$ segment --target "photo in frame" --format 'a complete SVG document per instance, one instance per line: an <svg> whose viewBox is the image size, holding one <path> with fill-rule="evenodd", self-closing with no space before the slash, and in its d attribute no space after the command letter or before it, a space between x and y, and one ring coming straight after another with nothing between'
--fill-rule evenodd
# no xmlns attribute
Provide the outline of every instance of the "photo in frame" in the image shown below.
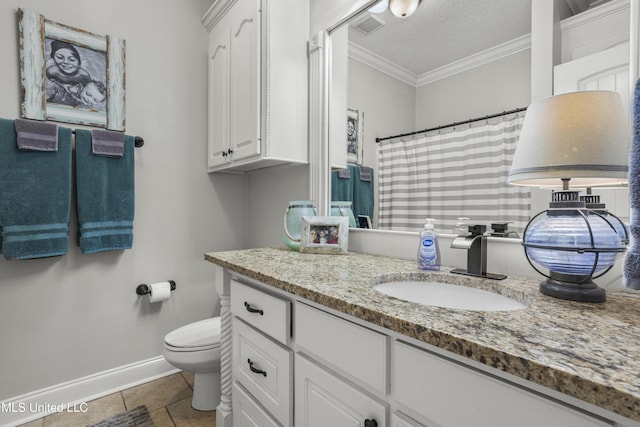
<svg viewBox="0 0 640 427"><path fill-rule="evenodd" d="M86 125L121 131L125 131L125 40L108 35L104 36L48 20L43 15L22 9L18 9L22 98L21 113L23 118L38 120L45 120Z"/></svg>
<svg viewBox="0 0 640 427"><path fill-rule="evenodd" d="M302 216L302 222L300 252L306 253L329 254L346 254L348 250L349 217L317 216Z"/></svg>
<svg viewBox="0 0 640 427"><path fill-rule="evenodd" d="M347 120L347 162L349 163L361 165L363 156L363 137L364 117L364 113L358 110L348 109Z"/></svg>

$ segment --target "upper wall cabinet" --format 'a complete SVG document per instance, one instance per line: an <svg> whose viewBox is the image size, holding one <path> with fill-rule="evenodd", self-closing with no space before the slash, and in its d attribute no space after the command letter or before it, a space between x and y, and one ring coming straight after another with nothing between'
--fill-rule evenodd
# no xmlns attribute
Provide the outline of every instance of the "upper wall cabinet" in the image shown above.
<svg viewBox="0 0 640 427"><path fill-rule="evenodd" d="M309 13L308 0L215 0L202 21L209 32L208 81L208 171L245 172L290 163L308 163L307 125L307 42L309 34Z"/></svg>

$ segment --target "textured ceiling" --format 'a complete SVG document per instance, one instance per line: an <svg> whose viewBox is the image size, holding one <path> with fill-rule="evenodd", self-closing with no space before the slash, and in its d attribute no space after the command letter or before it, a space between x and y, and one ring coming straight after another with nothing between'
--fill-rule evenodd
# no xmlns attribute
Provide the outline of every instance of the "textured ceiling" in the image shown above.
<svg viewBox="0 0 640 427"><path fill-rule="evenodd" d="M349 31L349 38L351 42L377 54L414 74L419 75L497 45L530 33L531 29L531 0L422 0L416 12L408 18L402 19L395 17L388 11L374 16L384 21L384 26L366 36L352 27ZM583 8L595 0L566 0L567 9Z"/></svg>

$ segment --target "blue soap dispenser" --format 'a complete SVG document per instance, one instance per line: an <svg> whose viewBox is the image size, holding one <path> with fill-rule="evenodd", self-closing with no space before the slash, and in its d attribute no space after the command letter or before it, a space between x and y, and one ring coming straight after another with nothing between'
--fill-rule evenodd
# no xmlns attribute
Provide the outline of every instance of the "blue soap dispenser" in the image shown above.
<svg viewBox="0 0 640 427"><path fill-rule="evenodd" d="M440 270L440 253L437 233L436 233L434 224L435 220L427 217L423 230L420 235L420 243L418 251L418 269L423 270Z"/></svg>

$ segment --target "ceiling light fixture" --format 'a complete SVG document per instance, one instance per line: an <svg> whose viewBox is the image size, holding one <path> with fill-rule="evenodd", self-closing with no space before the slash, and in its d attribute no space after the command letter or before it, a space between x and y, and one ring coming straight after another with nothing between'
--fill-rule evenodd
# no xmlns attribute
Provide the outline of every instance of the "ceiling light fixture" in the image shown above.
<svg viewBox="0 0 640 427"><path fill-rule="evenodd" d="M405 18L409 16L415 12L421 0L389 0L389 8L392 13L396 16L401 18Z"/></svg>

